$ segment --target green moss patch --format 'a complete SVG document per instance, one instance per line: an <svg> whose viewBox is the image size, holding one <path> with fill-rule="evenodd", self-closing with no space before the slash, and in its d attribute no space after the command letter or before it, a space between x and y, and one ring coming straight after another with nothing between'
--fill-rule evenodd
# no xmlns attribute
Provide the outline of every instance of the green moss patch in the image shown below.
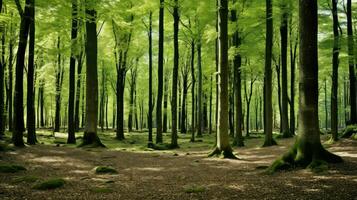
<svg viewBox="0 0 357 200"><path fill-rule="evenodd" d="M184 191L187 193L201 193L206 191L206 188L202 186L193 185L189 185L184 187Z"/></svg>
<svg viewBox="0 0 357 200"><path fill-rule="evenodd" d="M18 165L0 165L0 173L15 173L21 171L25 171L26 169L25 167Z"/></svg>
<svg viewBox="0 0 357 200"><path fill-rule="evenodd" d="M33 188L39 190L49 190L59 188L64 186L65 182L63 179L57 178L53 178L55 179L50 179L42 182L34 186Z"/></svg>
<svg viewBox="0 0 357 200"><path fill-rule="evenodd" d="M116 174L118 173L117 170L111 167L103 166L99 166L95 168L95 173L98 174Z"/></svg>
<svg viewBox="0 0 357 200"><path fill-rule="evenodd" d="M90 191L96 193L109 193L113 192L113 190L109 188L103 187L93 187L95 188L91 188Z"/></svg>
<svg viewBox="0 0 357 200"><path fill-rule="evenodd" d="M314 160L308 165L307 169L308 167L312 172L316 173L320 173L324 172L328 170L328 163L322 160Z"/></svg>

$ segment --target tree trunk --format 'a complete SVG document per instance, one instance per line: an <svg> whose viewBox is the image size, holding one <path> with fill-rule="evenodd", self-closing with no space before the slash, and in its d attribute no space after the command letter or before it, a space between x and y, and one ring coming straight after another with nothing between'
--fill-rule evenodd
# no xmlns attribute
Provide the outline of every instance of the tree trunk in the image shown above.
<svg viewBox="0 0 357 200"><path fill-rule="evenodd" d="M242 106L241 85L241 69L242 59L240 53L236 53L233 60L234 66L233 65L234 70L234 96L236 105L235 106L235 117L236 119L234 139L233 145L241 147L244 146L244 139L242 133ZM239 48L241 44L241 39L238 31L237 18L237 11L232 9L231 14L231 19L234 24L233 26L234 26L236 30L233 36L233 44L235 48Z"/></svg>
<svg viewBox="0 0 357 200"><path fill-rule="evenodd" d="M212 85L213 79L211 74L210 79L210 90L209 105L209 134L212 134L212 109L213 93Z"/></svg>
<svg viewBox="0 0 357 200"><path fill-rule="evenodd" d="M26 116L27 122L27 127L28 131L27 142L28 144L32 145L36 144L37 141L36 136L36 125L35 108L34 103L35 97L34 90L35 92L34 83L34 75L35 65L34 61L35 47L35 0L31 0L30 9L30 18L31 22L29 30L29 46L28 63L27 84L27 118Z"/></svg>
<svg viewBox="0 0 357 200"><path fill-rule="evenodd" d="M31 23L30 18L30 6L33 2L30 0L26 0L25 9L24 13L22 13L21 18L20 30L19 37L19 41L17 53L16 68L15 85L14 108L14 122L13 120L14 129L12 135L12 140L15 146L22 147L24 146L23 135L24 129L24 119L23 96L23 73L24 69L25 55L30 24Z"/></svg>
<svg viewBox="0 0 357 200"><path fill-rule="evenodd" d="M288 109L288 90L287 69L287 57L288 35L288 30L289 8L286 2L284 2L281 7L282 12L281 17L280 31L281 39L281 57L282 89L282 100L281 125L283 136L285 138L291 137L292 135L290 132L289 126Z"/></svg>
<svg viewBox="0 0 357 200"><path fill-rule="evenodd" d="M172 116L171 114L172 121L171 148L177 148L178 146L178 141L177 143L178 138L177 133L177 123L178 125L177 116L177 93L178 79L179 73L178 75L179 63L179 43L178 39L179 29L179 22L180 18L179 13L179 5L178 0L175 0L174 11L173 10L174 26L174 65L173 69L172 90L172 99L171 106Z"/></svg>
<svg viewBox="0 0 357 200"><path fill-rule="evenodd" d="M94 8L95 6L93 0L86 0L86 17L92 20L86 20L86 31L87 35L86 40L86 76L86 115L85 119L86 121L85 126L85 130L83 138L83 145L99 146L104 147L99 138L97 134L98 108L98 83L97 60L97 43L96 20L97 14Z"/></svg>
<svg viewBox="0 0 357 200"><path fill-rule="evenodd" d="M188 79L187 74L184 74L182 79L183 85L183 93L182 100L181 117L181 133L185 133L187 132L186 127L186 102L188 90L188 86L187 85Z"/></svg>
<svg viewBox="0 0 357 200"><path fill-rule="evenodd" d="M264 107L264 121L265 121L264 125L265 141L263 146L269 146L276 145L276 143L273 138L272 135L272 128L273 130L272 123L273 125L272 120L273 119L272 112L272 73L271 66L272 56L273 34L273 20L272 16L273 12L272 4L272 0L266 0L266 41L265 64L265 78Z"/></svg>
<svg viewBox="0 0 357 200"><path fill-rule="evenodd" d="M198 95L197 93L198 99L197 98L198 102L197 112L198 112L197 137L202 137L203 121L202 102L202 98L203 94L202 87L203 83L202 82L202 75L201 56L201 40L200 38L197 42L197 58L198 64L197 62L198 74Z"/></svg>
<svg viewBox="0 0 357 200"><path fill-rule="evenodd" d="M318 31L318 5L317 1L304 0L300 0L300 7L299 11L300 21L300 55L299 98L299 122L298 137L291 150L280 159L274 162L270 169L271 172L290 166L299 166L313 168L311 169L318 168L326 162L336 163L339 162L343 162L341 158L325 150L320 141L320 136L318 114L318 39L317 35Z"/></svg>
<svg viewBox="0 0 357 200"><path fill-rule="evenodd" d="M149 16L149 29L148 33L149 45L149 103L148 107L149 111L148 116L148 127L149 131L148 136L148 148L154 147L153 146L152 130L152 126L153 118L152 120L153 102L152 81L152 68L153 63L152 54L153 54L152 49L152 11L150 11Z"/></svg>
<svg viewBox="0 0 357 200"><path fill-rule="evenodd" d="M56 73L56 95L55 100L56 98L55 119L54 132L58 132L60 131L61 105L61 85L62 73L63 67L62 69L61 46L61 39L62 38L58 37L57 48L58 53L58 57Z"/></svg>
<svg viewBox="0 0 357 200"><path fill-rule="evenodd" d="M158 87L157 104L156 109L157 107L156 114L156 122L157 128L156 139L156 143L161 143L163 142L162 133L162 106L163 86L163 74L164 44L164 0L160 0L160 4L159 23L159 43L158 64Z"/></svg>
<svg viewBox="0 0 357 200"><path fill-rule="evenodd" d="M10 37L9 46L9 55L8 74L8 88L9 92L7 96L8 100L8 130L11 131L13 130L13 111L12 113L13 107L13 53L14 41L13 37ZM10 32L11 34L15 34L13 28L12 16L11 14L10 28Z"/></svg>
<svg viewBox="0 0 357 200"><path fill-rule="evenodd" d="M77 83L76 88L77 86L76 92L75 109L74 121L75 125L75 131L78 132L80 127L80 111L79 109L80 105L81 91L82 75L83 57L83 51L82 51L79 56L78 60L77 69Z"/></svg>
<svg viewBox="0 0 357 200"><path fill-rule="evenodd" d="M1 42L1 46L0 68L0 139L3 139L5 132L5 125L6 127L5 118L5 114L4 89L5 81L4 79L6 63L5 62L5 37L6 33L5 28L2 27ZM2 13L2 0L0 0L0 13Z"/></svg>
<svg viewBox="0 0 357 200"><path fill-rule="evenodd" d="M295 71L296 57L298 42L298 37L296 37L295 42L293 47L292 30L293 32L292 23L292 16L288 19L290 19L290 28L289 32L290 38L290 52L291 72L291 81L290 90L291 94L290 101L290 134L293 135L295 134Z"/></svg>
<svg viewBox="0 0 357 200"><path fill-rule="evenodd" d="M192 40L191 45L191 77L192 81L191 94L192 92L191 96L192 100L191 105L192 112L191 113L191 140L189 141L194 142L195 142L195 85L196 81L195 76L194 62L195 54L195 42L196 41Z"/></svg>
<svg viewBox="0 0 357 200"><path fill-rule="evenodd" d="M68 111L68 136L67 143L70 144L74 144L76 143L75 132L75 122L74 118L75 108L75 68L76 61L74 49L75 47L73 43L72 44L71 54L70 61L69 82L69 90ZM77 39L78 31L78 23L77 16L78 12L77 5L77 0L72 0L72 22L71 39L72 41Z"/></svg>
<svg viewBox="0 0 357 200"><path fill-rule="evenodd" d="M168 78L167 76L169 75L165 75L164 82L164 100L163 98L164 103L163 108L164 108L163 121L163 126L162 124L163 128L162 131L163 133L167 133L168 121L167 111L168 105L168 97L169 93L168 84L169 80L168 82Z"/></svg>
<svg viewBox="0 0 357 200"><path fill-rule="evenodd" d="M327 81L325 78L324 84L325 100L325 129L327 133L328 127L328 113L327 98Z"/></svg>
<svg viewBox="0 0 357 200"><path fill-rule="evenodd" d="M219 25L219 32L218 30L219 38L219 84L219 91L218 89L219 97L219 121L218 125L217 136L216 147L210 155L215 155L223 153L224 158L236 158L232 151L229 141L228 128L228 108L229 102L228 83L229 75L228 52L228 0L220 0L218 5L219 11L219 17L218 21Z"/></svg>

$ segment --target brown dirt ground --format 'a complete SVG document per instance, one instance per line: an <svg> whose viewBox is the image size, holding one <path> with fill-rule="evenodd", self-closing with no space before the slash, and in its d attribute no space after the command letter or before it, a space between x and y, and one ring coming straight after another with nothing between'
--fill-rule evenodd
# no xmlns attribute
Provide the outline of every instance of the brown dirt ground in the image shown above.
<svg viewBox="0 0 357 200"><path fill-rule="evenodd" d="M175 155L171 152L139 152L117 151L102 149L84 149L64 147L57 147L53 145L38 145L4 153L0 153L0 164L11 163L25 166L27 171L10 174L0 174L0 199L111 199L176 199L180 200L189 199L307 199L357 200L357 141L349 140L344 140L329 146L329 150L343 157L345 161L343 164L330 165L328 171L319 174L315 174L308 170L297 170L281 172L271 175L266 175L260 167L269 165L273 160L286 151L288 146L292 144L293 139L279 140L279 146L265 148L253 147L234 149L240 160L225 160L218 158L207 158L208 149L191 149L189 154L186 150L177 150ZM65 179L66 183L63 188L47 191L40 191L32 189L33 183L14 183L14 179L29 175L36 176L42 179L54 177L60 177ZM111 166L118 170L118 174L110 175L96 175L93 170L97 166ZM105 192L99 192L94 188L110 188ZM190 194L187 188L201 188ZM258 139L253 139L257 144L263 142Z"/></svg>

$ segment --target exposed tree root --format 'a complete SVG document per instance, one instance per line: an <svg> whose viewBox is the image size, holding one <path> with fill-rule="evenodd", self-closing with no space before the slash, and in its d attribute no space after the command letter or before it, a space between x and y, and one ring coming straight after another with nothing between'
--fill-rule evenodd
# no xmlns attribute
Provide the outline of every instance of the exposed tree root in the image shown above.
<svg viewBox="0 0 357 200"><path fill-rule="evenodd" d="M343 162L342 158L336 155L329 152L322 146L320 142L315 144L311 143L301 140L297 139L295 145L291 148L289 152L288 152L280 158L275 161L267 170L268 173L273 173L280 170L284 170L301 167L302 168L308 168L315 172L319 172L327 169L327 163L338 163Z"/></svg>
<svg viewBox="0 0 357 200"><path fill-rule="evenodd" d="M351 126L347 126L341 138L348 138L352 137L352 135L357 133L357 125L349 125Z"/></svg>
<svg viewBox="0 0 357 200"><path fill-rule="evenodd" d="M106 147L100 140L98 136L94 133L90 133L86 134L85 132L85 135L84 135L82 143L79 145L77 146L79 147L99 148L98 147L106 148Z"/></svg>
<svg viewBox="0 0 357 200"><path fill-rule="evenodd" d="M276 141L275 141L273 137L270 142L269 140L268 142L266 139L262 147L266 147L278 145Z"/></svg>
<svg viewBox="0 0 357 200"><path fill-rule="evenodd" d="M215 147L212 152L208 154L208 157L212 157L216 156L217 157L221 157L225 159L239 159L234 155L232 150L223 150L223 151L221 150L217 147Z"/></svg>

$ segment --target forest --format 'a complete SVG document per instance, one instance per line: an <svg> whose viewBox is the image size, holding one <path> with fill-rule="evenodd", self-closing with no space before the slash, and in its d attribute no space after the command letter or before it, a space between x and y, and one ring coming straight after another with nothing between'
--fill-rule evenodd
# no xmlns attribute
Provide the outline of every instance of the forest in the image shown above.
<svg viewBox="0 0 357 200"><path fill-rule="evenodd" d="M357 199L357 0L135 0L0 0L0 199L263 199Z"/></svg>

